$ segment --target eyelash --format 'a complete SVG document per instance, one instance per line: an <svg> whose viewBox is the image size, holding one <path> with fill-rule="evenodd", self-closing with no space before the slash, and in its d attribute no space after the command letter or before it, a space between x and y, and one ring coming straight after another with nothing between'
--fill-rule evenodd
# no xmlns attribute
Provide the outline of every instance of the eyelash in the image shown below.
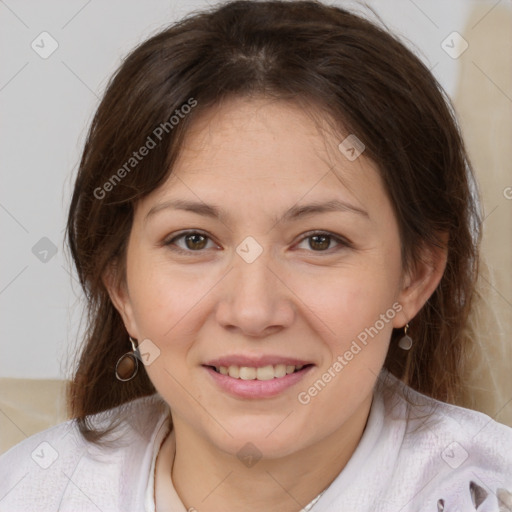
<svg viewBox="0 0 512 512"><path fill-rule="evenodd" d="M186 249L173 245L176 241L190 235L195 234L200 235L213 242L213 240L205 233L199 230L191 230L182 232L168 240L164 241L164 245L168 247L173 251L182 254L190 255L192 253L201 253L207 249L202 249L196 250ZM339 244L338 248L334 248L335 252L344 248L353 248L351 242L344 238L326 231L314 231L306 233L299 241L298 244L302 243L303 241L315 236L325 236L335 241ZM317 251L311 249L310 252L332 254L333 248Z"/></svg>

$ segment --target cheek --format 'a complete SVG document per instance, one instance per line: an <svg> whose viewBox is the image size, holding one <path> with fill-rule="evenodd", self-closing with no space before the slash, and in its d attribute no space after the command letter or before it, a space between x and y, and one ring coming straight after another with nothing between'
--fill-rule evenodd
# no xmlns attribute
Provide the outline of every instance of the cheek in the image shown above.
<svg viewBox="0 0 512 512"><path fill-rule="evenodd" d="M207 276L199 277L199 273L193 273L186 270L180 271L172 266L168 262L142 255L137 258L137 254L133 259L132 264L128 266L128 280L134 317L141 334L145 337L152 339L157 343L172 338L173 331L180 330L186 323L188 318L211 287Z"/></svg>
<svg viewBox="0 0 512 512"><path fill-rule="evenodd" d="M375 324L377 320L391 308L397 295L398 268L380 266L374 265L366 267L356 265L326 274L297 279L293 290L304 304L304 312L315 325L315 330L324 332L330 345L341 349L361 332ZM385 332L390 332L391 328L386 325Z"/></svg>
<svg viewBox="0 0 512 512"><path fill-rule="evenodd" d="M194 336L193 329L200 325L195 320L198 309L198 304L208 288L204 282L180 272L171 269L169 265L142 256L133 258L132 265L128 267L128 279L134 318L142 341L148 338L157 348L157 356L145 366L145 370L157 390L171 406L177 410L189 408L194 405L188 394L180 384L187 380L187 366L185 362Z"/></svg>

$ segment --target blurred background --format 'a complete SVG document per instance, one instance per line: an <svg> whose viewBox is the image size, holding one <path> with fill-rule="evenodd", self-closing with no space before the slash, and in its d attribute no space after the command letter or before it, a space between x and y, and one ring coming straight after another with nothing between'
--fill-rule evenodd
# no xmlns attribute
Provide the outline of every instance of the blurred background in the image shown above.
<svg viewBox="0 0 512 512"><path fill-rule="evenodd" d="M0 152L1 156L0 223L2 246L0 257L0 451L65 418L63 384L68 377L79 337L83 298L64 244L64 227L73 181L86 133L107 82L125 55L136 45L166 25L188 13L217 2L190 0L110 1L84 0L58 1L0 0ZM366 3L424 61L452 98L479 182L485 215L483 249L485 261L480 286L487 305L473 320L481 331L481 350L475 352L468 374L469 386L460 404L480 410L499 421L512 425L512 99L512 5L510 1L458 0L392 0ZM342 0L326 2L348 8L374 19L374 14L363 3Z"/></svg>

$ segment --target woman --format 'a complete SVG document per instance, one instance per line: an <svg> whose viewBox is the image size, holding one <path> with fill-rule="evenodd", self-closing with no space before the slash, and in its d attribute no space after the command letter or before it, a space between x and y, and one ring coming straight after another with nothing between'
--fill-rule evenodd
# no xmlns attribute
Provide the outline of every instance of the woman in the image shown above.
<svg viewBox="0 0 512 512"><path fill-rule="evenodd" d="M472 172L446 97L426 67L391 34L344 10L312 2L234 2L189 17L149 39L129 55L112 80L93 120L79 169L68 219L69 244L89 305L89 322L83 349L68 395L72 420L28 439L0 457L2 510L205 511L400 511L512 510L512 431L480 413L451 405L460 394L465 356L474 340L467 324L473 308L481 220L472 192Z"/></svg>

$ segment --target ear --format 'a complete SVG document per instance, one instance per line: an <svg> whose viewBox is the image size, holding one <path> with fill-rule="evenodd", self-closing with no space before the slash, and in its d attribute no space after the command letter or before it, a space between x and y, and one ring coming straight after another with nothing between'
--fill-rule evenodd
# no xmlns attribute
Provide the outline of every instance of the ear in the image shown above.
<svg viewBox="0 0 512 512"><path fill-rule="evenodd" d="M132 306L125 278L119 275L120 270L116 264L112 262L101 278L105 287L114 306L121 316L126 329L129 335L138 340L138 331L135 320Z"/></svg>
<svg viewBox="0 0 512 512"><path fill-rule="evenodd" d="M448 238L447 233L440 234L441 246L426 245L421 249L419 257L416 261L412 263L412 268L404 275L402 287L397 300L401 304L403 309L400 315L396 315L393 327L398 328L403 327L407 322L414 318L436 289L440 282L445 270L447 259L447 246Z"/></svg>

